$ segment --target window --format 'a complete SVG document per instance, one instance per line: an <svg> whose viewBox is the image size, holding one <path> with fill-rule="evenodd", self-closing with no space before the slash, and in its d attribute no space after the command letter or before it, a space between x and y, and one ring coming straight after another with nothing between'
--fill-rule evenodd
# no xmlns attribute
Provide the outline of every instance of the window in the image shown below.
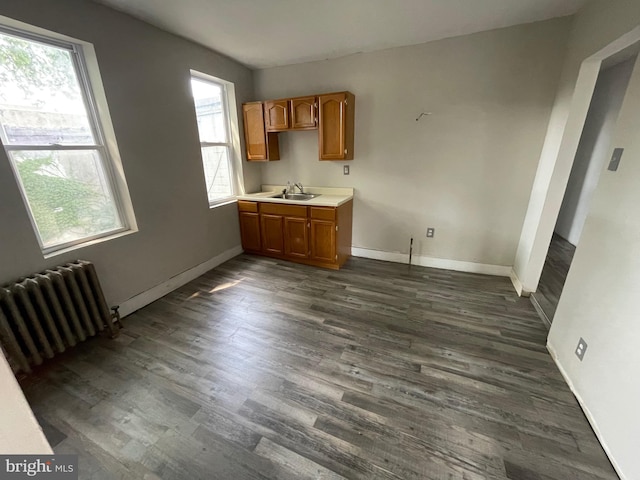
<svg viewBox="0 0 640 480"><path fill-rule="evenodd" d="M233 86L224 81L192 72L191 85L193 94L203 162L206 186L209 204L213 206L227 201L237 194L236 169L236 156L232 134L229 104L230 96L228 90Z"/></svg>
<svg viewBox="0 0 640 480"><path fill-rule="evenodd" d="M0 137L17 179L42 248L45 254L126 230L128 226L114 183L111 162L99 121L80 44L72 43L8 28L0 27Z"/></svg>

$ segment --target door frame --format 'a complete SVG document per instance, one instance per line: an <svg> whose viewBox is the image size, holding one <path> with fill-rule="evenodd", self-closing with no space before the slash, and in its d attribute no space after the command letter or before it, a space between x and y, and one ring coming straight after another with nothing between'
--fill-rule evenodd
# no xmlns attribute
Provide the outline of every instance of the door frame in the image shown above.
<svg viewBox="0 0 640 480"><path fill-rule="evenodd" d="M597 81L603 62L640 43L640 25L610 43L599 51L583 60L580 67L568 113L557 111L552 112L538 167L510 278L519 296L527 296L536 291L547 255L583 130ZM563 132L558 135L557 128L560 123ZM562 123L562 115L566 115L566 120Z"/></svg>

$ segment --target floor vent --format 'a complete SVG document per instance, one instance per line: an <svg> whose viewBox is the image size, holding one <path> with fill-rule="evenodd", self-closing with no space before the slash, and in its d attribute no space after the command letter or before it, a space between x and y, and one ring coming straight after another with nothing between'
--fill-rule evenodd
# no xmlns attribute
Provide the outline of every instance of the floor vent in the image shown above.
<svg viewBox="0 0 640 480"><path fill-rule="evenodd" d="M82 341L103 332L115 337L119 332L118 318L113 316L107 306L94 265L85 261L77 261L19 280L14 283L0 288L0 343L14 372L30 373L33 365L38 365Z"/></svg>

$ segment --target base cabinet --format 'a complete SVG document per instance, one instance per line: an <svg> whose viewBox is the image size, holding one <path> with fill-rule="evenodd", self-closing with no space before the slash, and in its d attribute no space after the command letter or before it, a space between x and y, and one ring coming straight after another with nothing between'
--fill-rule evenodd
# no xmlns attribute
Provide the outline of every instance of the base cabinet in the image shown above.
<svg viewBox="0 0 640 480"><path fill-rule="evenodd" d="M251 251L262 251L260 228L260 219L258 213L240 212L239 216L240 220L240 226L243 250Z"/></svg>
<svg viewBox="0 0 640 480"><path fill-rule="evenodd" d="M263 251L266 253L277 254L284 254L284 249L283 216L268 214L261 214L260 219Z"/></svg>
<svg viewBox="0 0 640 480"><path fill-rule="evenodd" d="M351 255L352 200L338 207L308 207L296 205L261 202L238 201L243 249L249 252L338 270Z"/></svg>
<svg viewBox="0 0 640 480"><path fill-rule="evenodd" d="M337 260L336 247L336 224L333 222L322 220L311 219L310 223L311 235L311 259L323 262L332 262Z"/></svg>
<svg viewBox="0 0 640 480"><path fill-rule="evenodd" d="M308 258L310 253L309 248L308 222L306 218L284 217L284 224L285 255L298 258Z"/></svg>

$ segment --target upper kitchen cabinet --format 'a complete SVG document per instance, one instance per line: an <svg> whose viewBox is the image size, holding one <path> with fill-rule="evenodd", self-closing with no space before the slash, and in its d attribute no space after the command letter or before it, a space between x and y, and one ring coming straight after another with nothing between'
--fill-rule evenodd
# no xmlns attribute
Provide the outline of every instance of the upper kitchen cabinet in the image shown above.
<svg viewBox="0 0 640 480"><path fill-rule="evenodd" d="M279 148L277 133L270 133L265 131L265 118L262 102L252 102L243 104L243 116L247 161L260 161L279 160Z"/></svg>
<svg viewBox="0 0 640 480"><path fill-rule="evenodd" d="M291 129L317 129L317 105L315 96L309 96L307 97L301 97L290 99L291 115Z"/></svg>
<svg viewBox="0 0 640 480"><path fill-rule="evenodd" d="M290 129L289 101L287 98L283 100L273 100L264 102L265 122L266 131L281 131Z"/></svg>
<svg viewBox="0 0 640 480"><path fill-rule="evenodd" d="M354 129L355 107L355 96L349 92L332 93L318 96L319 150L320 160L352 160L354 156Z"/></svg>

